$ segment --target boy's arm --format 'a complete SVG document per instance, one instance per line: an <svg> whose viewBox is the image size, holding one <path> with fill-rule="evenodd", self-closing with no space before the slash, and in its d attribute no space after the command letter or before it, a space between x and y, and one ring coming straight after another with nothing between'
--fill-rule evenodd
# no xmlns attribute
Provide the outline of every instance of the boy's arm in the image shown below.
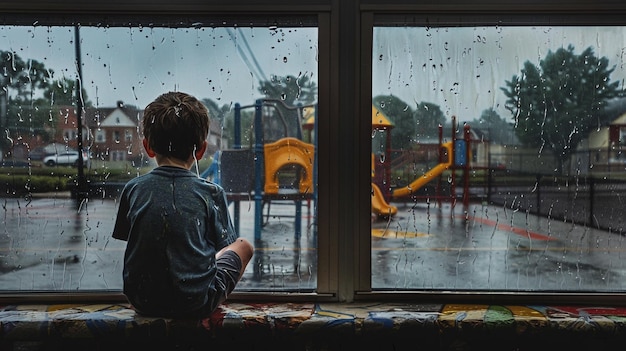
<svg viewBox="0 0 626 351"><path fill-rule="evenodd" d="M216 249L219 250L235 242L239 235L235 231L229 212L225 191L220 187L212 184L211 194L216 206L219 210L215 212L215 218L214 229L217 236L216 245Z"/></svg>
<svg viewBox="0 0 626 351"><path fill-rule="evenodd" d="M128 215L129 207L128 203L125 199L124 192L120 195L120 202L113 231L112 236L113 238L126 241L128 240L130 228L130 223L128 220Z"/></svg>

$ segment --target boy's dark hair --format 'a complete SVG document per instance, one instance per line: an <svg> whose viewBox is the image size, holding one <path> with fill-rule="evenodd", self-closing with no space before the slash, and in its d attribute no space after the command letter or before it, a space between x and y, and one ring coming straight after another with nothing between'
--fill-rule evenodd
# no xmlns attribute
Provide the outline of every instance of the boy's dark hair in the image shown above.
<svg viewBox="0 0 626 351"><path fill-rule="evenodd" d="M144 136L147 140L150 147L155 153L165 156L173 157L182 160L187 160L198 147L205 141L209 131L210 120L207 108L193 96L180 92L169 92L159 96L145 108L142 124Z"/></svg>

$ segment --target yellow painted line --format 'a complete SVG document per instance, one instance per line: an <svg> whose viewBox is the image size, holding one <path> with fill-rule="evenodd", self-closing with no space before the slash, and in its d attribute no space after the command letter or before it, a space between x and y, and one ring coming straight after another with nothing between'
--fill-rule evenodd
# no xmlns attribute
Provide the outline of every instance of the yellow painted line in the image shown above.
<svg viewBox="0 0 626 351"><path fill-rule="evenodd" d="M427 237L431 235L426 233L421 232L397 231L389 229L377 229L375 228L371 230L371 234L373 237L384 238L406 238Z"/></svg>

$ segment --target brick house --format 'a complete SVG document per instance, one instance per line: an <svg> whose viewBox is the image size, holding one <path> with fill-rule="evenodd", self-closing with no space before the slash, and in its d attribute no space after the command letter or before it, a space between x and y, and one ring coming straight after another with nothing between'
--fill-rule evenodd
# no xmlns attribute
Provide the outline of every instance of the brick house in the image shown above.
<svg viewBox="0 0 626 351"><path fill-rule="evenodd" d="M142 144L138 125L143 115L143 110L132 106L125 106L122 101L118 101L117 106L105 108L86 108L83 117L82 129L83 148L89 150L92 160L111 161L136 161L142 159L146 159ZM41 157L46 154L62 151L64 149L78 149L78 117L74 106L58 106L58 113L55 117L56 123L46 128L51 137L47 143L38 135L32 135L19 138L20 142L13 145L11 153L14 158L26 159L30 150L38 149ZM223 146L222 132L220 123L214 122L210 124L210 132L207 139L209 143L205 157L211 157L215 151Z"/></svg>
<svg viewBox="0 0 626 351"><path fill-rule="evenodd" d="M31 135L20 135L13 131L12 135L14 142L9 153L10 157L19 160L26 160L29 156L35 160L39 160L48 154L60 152L69 149L77 149L78 145L77 139L78 133L78 120L75 107L69 105L67 106L57 106L52 116L56 123L52 125L46 125L41 128L50 135L50 139L42 137L42 134L38 133ZM83 124L83 140L86 141L89 134L89 127Z"/></svg>
<svg viewBox="0 0 626 351"><path fill-rule="evenodd" d="M93 158L105 161L136 161L142 158L145 154L141 141L142 136L139 133L139 123L143 115L143 110L132 106L125 106L122 101L118 101L117 106L112 108L93 108L87 109L85 119L87 125L89 129L92 140L85 143L85 145L90 145L90 150ZM222 146L222 132L219 123L211 123L209 135L207 139L209 143L205 157L211 157L216 150Z"/></svg>
<svg viewBox="0 0 626 351"><path fill-rule="evenodd" d="M85 142L85 147L89 146L90 153L94 159L105 161L129 161L141 158L143 150L141 143L141 139L138 130L138 122L141 118L143 111L133 106L125 106L122 101L118 101L117 106L110 108L87 108L85 112L85 123L89 129L90 139Z"/></svg>

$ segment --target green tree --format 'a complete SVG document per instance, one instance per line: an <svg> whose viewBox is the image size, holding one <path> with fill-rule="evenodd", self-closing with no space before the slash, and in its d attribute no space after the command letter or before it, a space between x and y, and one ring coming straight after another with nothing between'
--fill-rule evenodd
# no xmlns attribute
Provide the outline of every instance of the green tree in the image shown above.
<svg viewBox="0 0 626 351"><path fill-rule="evenodd" d="M261 81L259 87L259 92L267 99L271 99L282 100L287 106L294 106L294 104L299 103L306 105L314 103L317 98L317 85L309 78L311 76L299 74L297 77L292 75L283 76L273 75L272 76L270 81Z"/></svg>
<svg viewBox="0 0 626 351"><path fill-rule="evenodd" d="M492 108L490 108L483 111L480 117L472 122L473 125L487 133L487 137L489 142L500 144L512 144L514 141L511 134L513 131L512 124L502 118L496 110Z"/></svg>
<svg viewBox="0 0 626 351"><path fill-rule="evenodd" d="M580 141L586 138L591 131L604 123L600 118L602 110L610 100L620 95L618 82L610 82L610 76L616 67L609 68L609 62L606 57L596 58L591 46L578 55L574 54L574 47L570 45L567 49L561 48L554 52L549 51L538 67L526 60L519 76L515 75L501 89L507 98L506 107L512 114L515 122L516 133L520 141L527 146L550 149L559 161L558 172L562 173L564 163L576 148Z"/></svg>
<svg viewBox="0 0 626 351"><path fill-rule="evenodd" d="M225 104L221 106L215 101L211 99L206 98L202 99L202 103L208 108L211 121L211 125L220 125L223 131L222 138L222 144L227 145L227 140L233 140L234 134L234 111L231 104Z"/></svg>
<svg viewBox="0 0 626 351"><path fill-rule="evenodd" d="M13 52L0 50L0 68L3 73L0 80L0 128L9 132L0 142L0 146L4 150L9 150L11 146L11 140L37 136L46 141L50 140L49 132L54 127L58 113L57 106L77 106L76 81L67 78L53 79L54 71L45 67L43 63L33 59L25 60ZM91 102L87 99L87 92L83 89L81 96L83 100L83 107L91 107Z"/></svg>
<svg viewBox="0 0 626 351"><path fill-rule="evenodd" d="M220 106L216 101L206 98L201 100L203 104L207 107L211 119L211 123L223 123L228 116L233 113L232 106L233 105L227 104Z"/></svg>
<svg viewBox="0 0 626 351"><path fill-rule="evenodd" d="M392 95L385 96L377 96L373 98L373 104L377 107L379 111L383 113L394 125L391 131L391 147L395 150L409 149L413 145L415 141L416 125L414 116L414 112L408 104L397 97Z"/></svg>
<svg viewBox="0 0 626 351"><path fill-rule="evenodd" d="M440 107L436 104L425 102L421 102L417 107L415 111L416 135L416 140L431 139L438 140L438 134L439 126L445 124L445 116Z"/></svg>
<svg viewBox="0 0 626 351"><path fill-rule="evenodd" d="M63 78L54 80L49 84L45 86L43 94L45 98L51 106L77 106L77 100L76 88L77 82L74 80L63 77ZM90 107L93 105L89 100L85 89L83 87L81 94L84 107Z"/></svg>
<svg viewBox="0 0 626 351"><path fill-rule="evenodd" d="M260 81L259 90L265 99L272 100L276 100L276 102L268 102L267 106L272 107L264 110L263 125L264 128L263 133L266 141L276 140L288 136L295 137L301 132L302 116L296 108L298 105L305 106L313 104L316 100L317 94L317 86L311 79L309 75L305 75L299 74L298 76L288 75L283 77L272 74L270 81Z"/></svg>
<svg viewBox="0 0 626 351"><path fill-rule="evenodd" d="M4 152L12 147L11 143L13 139L18 139L24 135L45 135L45 130L39 121L45 113L39 108L47 104L41 97L41 92L49 85L53 71L46 69L43 63L30 59L26 61L13 52L0 50L0 69L3 73L0 77L0 128L10 134L3 132L3 136L0 140L0 147Z"/></svg>

